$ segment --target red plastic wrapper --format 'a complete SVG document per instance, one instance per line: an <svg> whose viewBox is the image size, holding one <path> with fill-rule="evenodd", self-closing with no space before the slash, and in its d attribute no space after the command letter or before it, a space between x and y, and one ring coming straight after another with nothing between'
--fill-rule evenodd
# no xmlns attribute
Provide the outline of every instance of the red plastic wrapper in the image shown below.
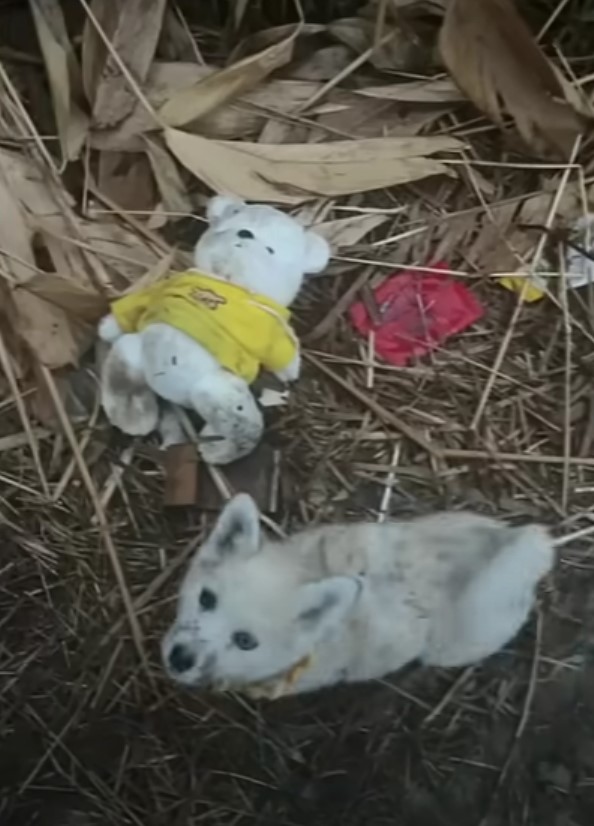
<svg viewBox="0 0 594 826"><path fill-rule="evenodd" d="M428 274L410 271L405 271L391 276L373 291L379 317L375 324L364 302L358 302L351 307L350 314L353 325L358 332L367 337L372 330L375 334L375 353L395 366L404 366L414 357L422 356L435 349L445 340L469 327L484 315L484 309L473 294L461 283L440 272ZM445 262L439 262L431 268L446 271L450 268Z"/></svg>

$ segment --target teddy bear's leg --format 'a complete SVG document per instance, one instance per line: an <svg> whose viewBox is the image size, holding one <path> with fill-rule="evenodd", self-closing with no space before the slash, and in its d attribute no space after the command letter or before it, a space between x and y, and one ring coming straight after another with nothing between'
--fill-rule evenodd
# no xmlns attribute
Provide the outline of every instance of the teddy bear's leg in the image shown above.
<svg viewBox="0 0 594 826"><path fill-rule="evenodd" d="M262 414L248 386L245 381L226 371L222 370L204 377L195 384L192 394L193 406L206 423L199 436L210 438L200 444L200 450L205 461L211 464L227 464L245 456L253 450L261 438L264 426ZM215 440L210 441L211 437L222 437Z"/></svg>
<svg viewBox="0 0 594 826"><path fill-rule="evenodd" d="M102 405L111 423L127 434L144 436L156 429L159 418L159 407L157 397L145 382L140 337L135 334L127 334L118 339L111 349L104 362L101 379L101 399Z"/></svg>
<svg viewBox="0 0 594 826"><path fill-rule="evenodd" d="M158 428L161 438L161 448L164 450L171 446L187 443L188 439L176 411L176 406L172 404L163 404L162 407Z"/></svg>

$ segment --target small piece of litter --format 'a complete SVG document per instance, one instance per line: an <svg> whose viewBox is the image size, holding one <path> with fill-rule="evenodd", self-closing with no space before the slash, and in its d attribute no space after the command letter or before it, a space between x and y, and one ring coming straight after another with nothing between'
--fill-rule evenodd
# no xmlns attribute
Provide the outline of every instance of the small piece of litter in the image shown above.
<svg viewBox="0 0 594 826"><path fill-rule="evenodd" d="M484 310L474 295L463 285L444 274L450 269L445 262L432 263L432 269L445 271L428 274L407 271L391 276L372 292L379 311L379 318L374 322L364 302L358 302L351 307L350 316L354 327L362 335L367 337L370 331L375 331L375 353L395 366L403 366L413 358L421 356L437 348L443 341L467 328L483 316Z"/></svg>
<svg viewBox="0 0 594 826"><path fill-rule="evenodd" d="M527 265L521 268L515 273L503 276L498 279L500 285L511 291L521 294L527 279L529 283L524 292L524 302L531 303L540 300L546 294L547 282L546 278L539 273L538 269L532 274L530 266ZM541 267L544 271L547 267L542 263Z"/></svg>
<svg viewBox="0 0 594 826"><path fill-rule="evenodd" d="M194 505L197 501L198 491L198 454L194 444L177 444L167 448L164 461L165 477L164 503L166 507L185 507Z"/></svg>
<svg viewBox="0 0 594 826"><path fill-rule="evenodd" d="M283 492L282 453L265 442L260 442L254 450L247 456L230 464L218 468L232 493L244 492L251 495L261 512L268 514L276 514L282 508ZM196 503L201 510L219 512L224 503L223 498L202 464L199 471L199 492Z"/></svg>
<svg viewBox="0 0 594 826"><path fill-rule="evenodd" d="M279 391L267 387L263 389L258 400L261 406L265 408L283 407L287 404L289 396L289 390Z"/></svg>
<svg viewBox="0 0 594 826"><path fill-rule="evenodd" d="M594 282L594 261L578 250L568 245L566 256L566 278L569 285L574 288L578 288ZM578 220L574 226L571 240L586 250L594 256L594 214L590 213Z"/></svg>

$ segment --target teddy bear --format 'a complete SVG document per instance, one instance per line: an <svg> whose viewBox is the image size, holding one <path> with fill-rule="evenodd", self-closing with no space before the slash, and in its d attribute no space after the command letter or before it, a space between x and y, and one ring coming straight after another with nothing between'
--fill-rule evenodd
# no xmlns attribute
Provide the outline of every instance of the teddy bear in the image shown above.
<svg viewBox="0 0 594 826"><path fill-rule="evenodd" d="M248 203L218 194L210 200L206 211L209 225L194 247L194 270L173 274L145 289L134 291L114 301L99 326L99 338L110 345L101 373L101 402L111 423L129 435L144 436L157 429L169 445L184 440L173 406L180 406L196 412L206 422L200 434L200 451L206 463L227 464L251 453L263 434L263 416L250 387L262 367L286 384L299 379L301 349L290 324L289 306L301 288L305 275L321 272L329 262L330 248L323 238L272 206Z"/></svg>

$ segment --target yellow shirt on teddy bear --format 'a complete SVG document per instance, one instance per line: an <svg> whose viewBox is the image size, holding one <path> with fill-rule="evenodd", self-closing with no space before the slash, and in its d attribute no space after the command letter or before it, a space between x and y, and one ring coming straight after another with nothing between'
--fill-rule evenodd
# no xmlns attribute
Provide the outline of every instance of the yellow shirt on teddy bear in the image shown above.
<svg viewBox="0 0 594 826"><path fill-rule="evenodd" d="M195 271L189 271L172 276L145 289L122 297L111 304L111 311L124 333L140 332L149 325L157 323L167 324L185 333L200 344L217 359L222 366L250 383L256 378L260 365L274 373L288 366L297 354L297 340L289 325L290 312L285 308L267 297L251 293L241 287Z"/></svg>

